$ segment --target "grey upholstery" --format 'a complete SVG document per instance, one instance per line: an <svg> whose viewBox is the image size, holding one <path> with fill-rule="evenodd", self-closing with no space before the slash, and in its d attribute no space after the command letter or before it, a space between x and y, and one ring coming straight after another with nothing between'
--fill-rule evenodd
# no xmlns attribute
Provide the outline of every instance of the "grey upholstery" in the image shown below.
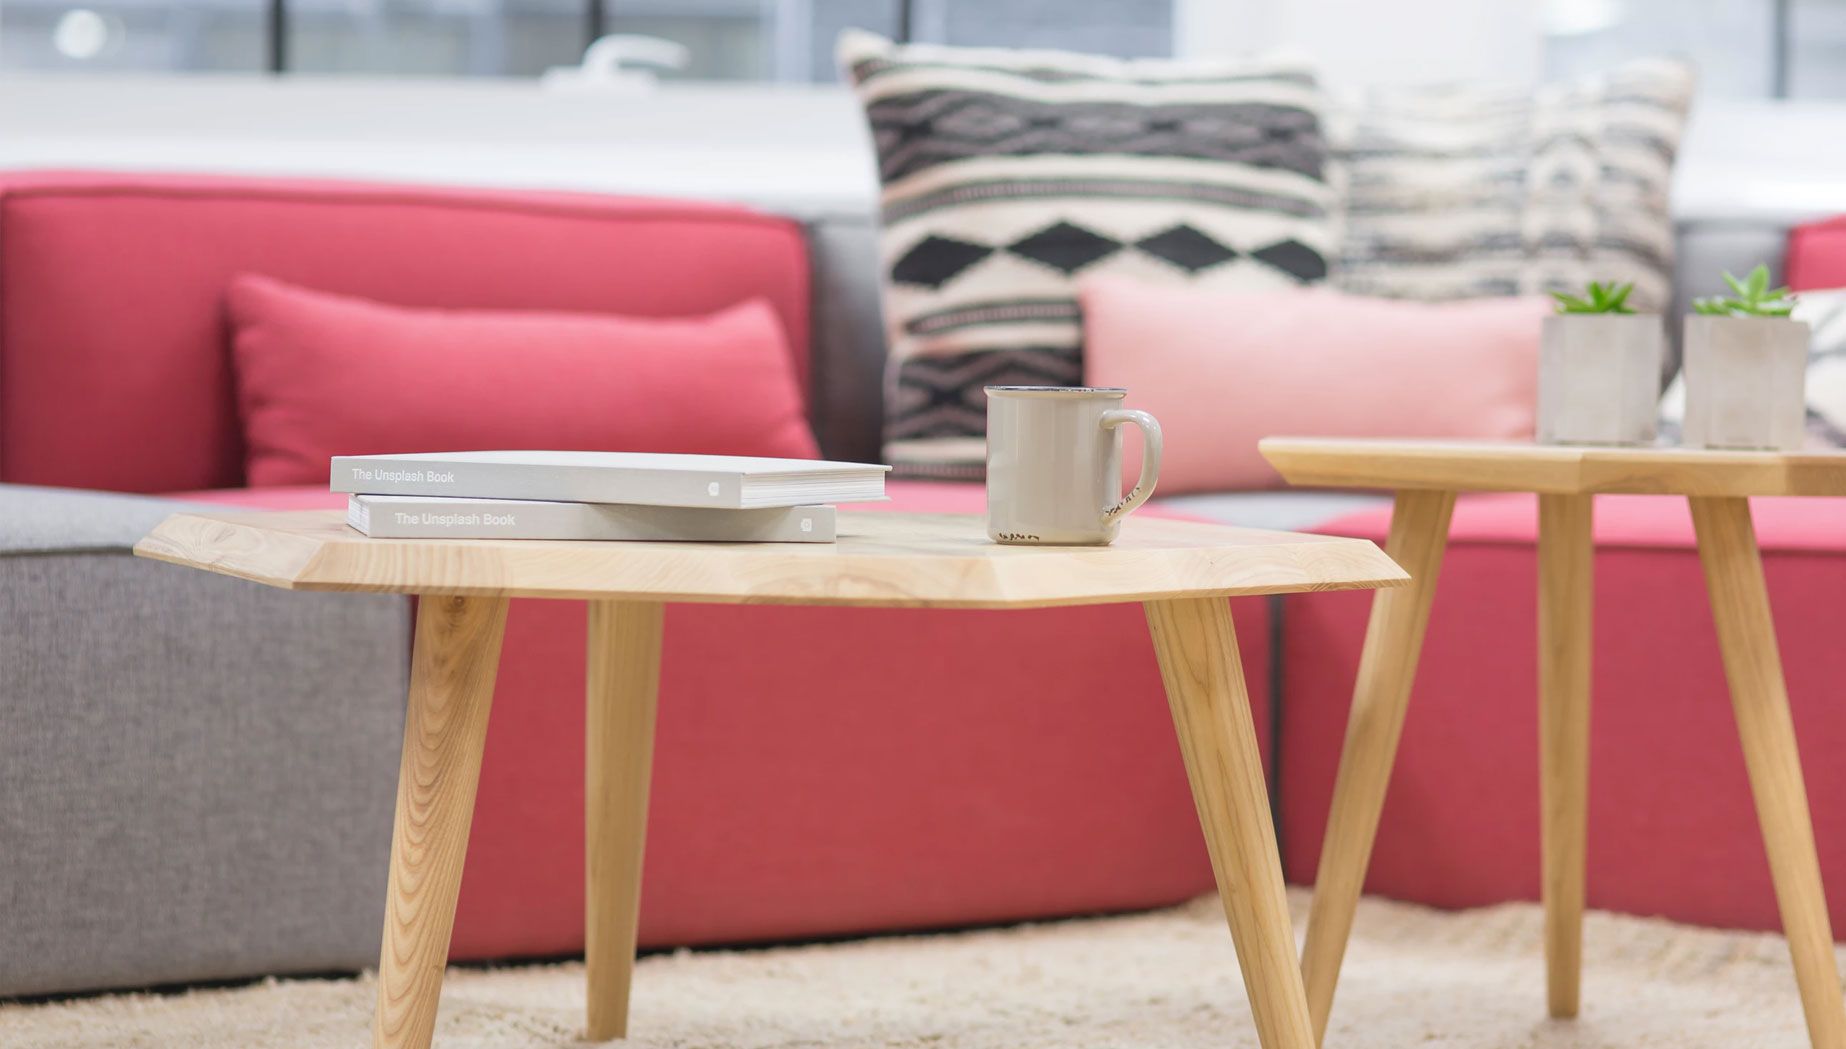
<svg viewBox="0 0 1846 1049"><path fill-rule="evenodd" d="M9 485L0 485L0 555L96 552L125 553L148 530L184 504L144 497L70 489Z"/></svg>
<svg viewBox="0 0 1846 1049"><path fill-rule="evenodd" d="M0 486L0 873L0 996L363 967L376 962L408 660L408 605L395 597L292 593L130 557L130 544L179 504L132 497Z"/></svg>
<svg viewBox="0 0 1846 1049"><path fill-rule="evenodd" d="M869 213L816 216L806 220L812 274L811 421L824 455L838 460L880 462L883 407L884 332L881 311L876 221Z"/></svg>

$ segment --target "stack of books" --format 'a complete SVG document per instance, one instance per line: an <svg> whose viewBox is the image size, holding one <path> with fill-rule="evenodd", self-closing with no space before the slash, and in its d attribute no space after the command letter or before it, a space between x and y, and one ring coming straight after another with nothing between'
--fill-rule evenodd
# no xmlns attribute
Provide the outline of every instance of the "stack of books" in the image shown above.
<svg viewBox="0 0 1846 1049"><path fill-rule="evenodd" d="M478 451L468 452L333 457L331 490L350 494L347 523L367 536L383 538L465 538L751 542L834 542L835 503L883 500L886 466L825 461L680 454L559 451Z"/></svg>

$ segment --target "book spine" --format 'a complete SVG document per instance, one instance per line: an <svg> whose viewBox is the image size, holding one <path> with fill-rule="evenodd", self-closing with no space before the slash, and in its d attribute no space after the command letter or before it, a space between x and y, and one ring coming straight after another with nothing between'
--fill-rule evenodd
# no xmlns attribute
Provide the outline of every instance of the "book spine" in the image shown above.
<svg viewBox="0 0 1846 1049"><path fill-rule="evenodd" d="M348 524L374 538L511 539L745 542L833 542L835 537L835 511L830 505L754 510L714 510L689 508L472 499L397 498L361 495L349 499Z"/></svg>
<svg viewBox="0 0 1846 1049"><path fill-rule="evenodd" d="M730 509L743 509L743 477L734 473L555 466L540 467L524 464L362 457L333 457L329 487L336 492L355 494L507 499Z"/></svg>

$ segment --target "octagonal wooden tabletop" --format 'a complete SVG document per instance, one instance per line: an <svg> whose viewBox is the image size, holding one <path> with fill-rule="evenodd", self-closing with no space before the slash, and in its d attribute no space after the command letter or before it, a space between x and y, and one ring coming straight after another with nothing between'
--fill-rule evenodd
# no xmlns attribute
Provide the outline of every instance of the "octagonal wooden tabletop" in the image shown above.
<svg viewBox="0 0 1846 1049"><path fill-rule="evenodd" d="M371 539L348 527L340 510L294 512L182 513L169 518L136 546L135 554L290 589L689 602L918 607L1019 608L1395 586L1408 580L1404 572L1368 540L1266 531L1140 516L1127 520L1116 543L1105 547L1008 546L991 543L978 516L840 512L835 544L617 542L497 540Z"/></svg>

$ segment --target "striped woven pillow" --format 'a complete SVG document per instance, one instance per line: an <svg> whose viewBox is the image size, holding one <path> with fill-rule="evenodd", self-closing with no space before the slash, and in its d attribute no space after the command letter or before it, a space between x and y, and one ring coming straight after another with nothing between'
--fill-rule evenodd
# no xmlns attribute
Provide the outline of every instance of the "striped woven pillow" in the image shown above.
<svg viewBox="0 0 1846 1049"><path fill-rule="evenodd" d="M1255 289L1319 281L1326 275L1333 239L1319 88L1306 66L1284 61L1204 62L1116 59L1063 53L900 45L861 31L840 37L838 58L862 101L874 139L882 184L884 301L891 359L886 398L886 458L910 476L979 477L984 459L985 385L1079 385L1083 380L1076 280L1098 272L1164 283Z"/></svg>
<svg viewBox="0 0 1846 1049"><path fill-rule="evenodd" d="M1333 280L1345 290L1370 295L1434 300L1580 289L1589 280L1634 282L1630 304L1645 310L1664 310L1670 296L1673 244L1668 187L1695 80L1689 66L1676 60L1631 61L1605 74L1532 90L1467 85L1379 89L1331 109L1328 122L1334 181L1344 189L1343 242Z"/></svg>

